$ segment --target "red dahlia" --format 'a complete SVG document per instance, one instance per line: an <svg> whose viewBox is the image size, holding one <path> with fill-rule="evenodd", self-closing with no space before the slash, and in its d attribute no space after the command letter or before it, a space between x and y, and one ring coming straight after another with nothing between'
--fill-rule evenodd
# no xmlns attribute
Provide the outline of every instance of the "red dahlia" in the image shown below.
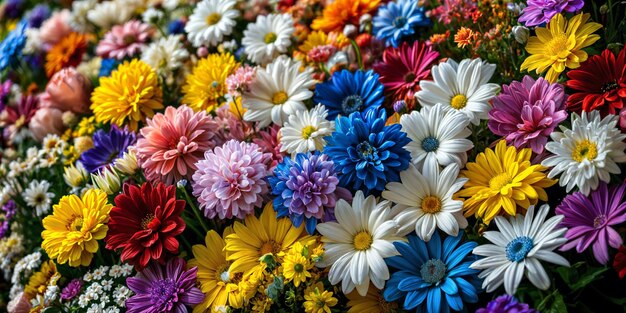
<svg viewBox="0 0 626 313"><path fill-rule="evenodd" d="M150 260L163 261L168 252L175 255L178 251L179 243L175 237L183 232L186 226L181 214L185 207L185 200L176 200L176 186L167 187L162 183L158 183L155 188L147 181L140 188L135 185L126 184L122 193L115 198L115 207L110 211L109 229L106 239L106 248L111 250L122 249L121 260L140 268L146 267Z"/></svg>
<svg viewBox="0 0 626 313"><path fill-rule="evenodd" d="M578 68L567 73L569 79L565 85L575 92L568 97L567 104L569 110L574 112L599 110L603 116L607 114L618 114L619 110L623 108L626 101L626 47L619 52L617 57L608 49L603 51L601 55L596 55L592 56Z"/></svg>

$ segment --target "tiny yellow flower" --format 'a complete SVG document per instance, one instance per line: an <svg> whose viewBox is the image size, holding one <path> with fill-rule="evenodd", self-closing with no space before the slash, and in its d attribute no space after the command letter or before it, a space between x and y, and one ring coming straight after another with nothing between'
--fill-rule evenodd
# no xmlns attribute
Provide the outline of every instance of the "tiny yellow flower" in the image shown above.
<svg viewBox="0 0 626 313"><path fill-rule="evenodd" d="M338 303L337 299L333 297L333 292L326 291L321 283L317 283L304 297L305 298L304 307L306 313L329 313L331 312L330 308L334 306Z"/></svg>

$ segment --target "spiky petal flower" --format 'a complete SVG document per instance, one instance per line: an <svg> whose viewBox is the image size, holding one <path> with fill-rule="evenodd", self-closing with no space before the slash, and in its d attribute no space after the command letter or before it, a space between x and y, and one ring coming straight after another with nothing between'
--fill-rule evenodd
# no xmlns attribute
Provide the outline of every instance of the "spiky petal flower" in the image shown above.
<svg viewBox="0 0 626 313"><path fill-rule="evenodd" d="M430 18L426 17L426 12L424 8L418 5L418 1L408 0L398 0L389 2L380 6L377 14L373 19L372 23L373 27L372 33L379 39L385 42L387 46L398 47L400 43L404 41L405 37L411 37L415 32L415 28L422 26L427 26L431 24Z"/></svg>
<svg viewBox="0 0 626 313"><path fill-rule="evenodd" d="M537 26L549 22L557 13L569 12L571 13L576 12L583 8L584 4L584 0L560 0L556 1L552 0L527 0L526 6L523 10L521 15L518 20L521 24L523 22L528 27Z"/></svg>
<svg viewBox="0 0 626 313"><path fill-rule="evenodd" d="M135 133L125 129L121 129L115 125L113 125L108 132L102 129L98 130L93 136L93 147L81 154L79 160L83 167L90 173L95 173L106 167L113 166L116 160L122 157L129 147L135 143L136 137Z"/></svg>

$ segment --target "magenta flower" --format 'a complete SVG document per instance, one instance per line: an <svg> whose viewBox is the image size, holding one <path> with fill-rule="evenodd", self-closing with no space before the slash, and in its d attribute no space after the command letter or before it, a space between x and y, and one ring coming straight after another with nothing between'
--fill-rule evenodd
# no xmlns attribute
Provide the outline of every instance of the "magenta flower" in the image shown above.
<svg viewBox="0 0 626 313"><path fill-rule="evenodd" d="M97 55L104 58L114 58L120 60L127 56L130 57L140 52L145 45L151 35L151 30L149 25L136 20L127 22L123 25L119 25L113 26L111 30L105 35L104 39L100 41L96 49Z"/></svg>
<svg viewBox="0 0 626 313"><path fill-rule="evenodd" d="M563 12L575 12L583 8L584 4L584 0L527 0L527 7L523 9L522 14L517 21L525 23L525 26L530 27L540 25L549 22L552 17L557 14Z"/></svg>
<svg viewBox="0 0 626 313"><path fill-rule="evenodd" d="M492 100L494 106L489 113L488 126L493 133L499 136L504 136L508 144L513 144L517 149L530 147L534 153L541 154L549 136L560 122L568 118L565 109L565 96L563 87L558 83L551 84L541 77L536 81L531 76L525 76L521 82L514 81L509 85L504 85L501 93Z"/></svg>
<svg viewBox="0 0 626 313"><path fill-rule="evenodd" d="M205 153L205 158L196 163L197 170L193 175L193 194L197 197L205 216L212 219L217 215L221 219L236 217L242 219L248 215L254 213L254 208L262 205L264 196L268 193L268 186L264 178L269 174L267 166L271 161L271 154L262 152L261 148L253 143L239 142L235 140L230 140L223 145Z"/></svg>
<svg viewBox="0 0 626 313"><path fill-rule="evenodd" d="M67 286L62 289L61 295L61 299L64 300L70 300L76 297L80 292L82 288L83 284L81 280L79 279L74 279L69 282Z"/></svg>
<svg viewBox="0 0 626 313"><path fill-rule="evenodd" d="M622 245L623 240L618 232L611 226L626 222L626 203L623 199L626 188L626 184L608 187L605 183L601 183L599 187L587 197L579 192L568 195L556 209L556 214L565 215L561 225L569 229L565 236L569 241L560 248L564 251L576 247L576 251L580 253L586 250L592 245L593 254L599 263L605 264L609 261L608 245L617 249Z"/></svg>

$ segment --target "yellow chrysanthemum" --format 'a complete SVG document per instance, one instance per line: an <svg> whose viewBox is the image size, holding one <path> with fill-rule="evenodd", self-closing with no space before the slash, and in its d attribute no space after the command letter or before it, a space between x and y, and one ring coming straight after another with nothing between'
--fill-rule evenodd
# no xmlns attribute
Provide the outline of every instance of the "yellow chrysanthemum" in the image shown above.
<svg viewBox="0 0 626 313"><path fill-rule="evenodd" d="M339 32L343 32L343 28L348 24L355 25L359 25L359 21L362 16L367 13L370 13L378 7L381 1L379 0L336 0L324 8L322 16L315 19L310 27L315 30L321 30L327 33L332 31Z"/></svg>
<svg viewBox="0 0 626 313"><path fill-rule="evenodd" d="M328 291L324 290L323 284L318 282L314 285L308 288L305 292L305 301L303 304L306 313L331 313L331 307L335 306L338 302L337 298L333 297L333 292Z"/></svg>
<svg viewBox="0 0 626 313"><path fill-rule="evenodd" d="M234 233L225 237L226 246L227 260L232 261L230 268L230 272L249 272L262 265L258 259L266 254L270 253L277 257L278 263L282 263L282 258L287 251L297 242L301 242L305 245L311 244L315 242L315 237L307 236L303 224L299 227L295 227L288 218L277 219L277 215L273 208L272 204L270 201L265 207L259 219L253 215L246 217L244 224L237 222L234 223Z"/></svg>
<svg viewBox="0 0 626 313"><path fill-rule="evenodd" d="M218 100L224 96L227 92L226 78L238 68L239 64L231 53L223 53L219 54L211 54L206 58L200 60L194 68L191 74L186 77L186 82L182 89L184 95L182 103L186 104L195 111L205 110L209 112L215 109L219 103Z"/></svg>
<svg viewBox="0 0 626 313"><path fill-rule="evenodd" d="M348 306L349 308L348 313L387 313L398 312L399 307L397 302L386 302L381 291L371 284L365 297L360 296L356 290L346 295L348 299Z"/></svg>
<svg viewBox="0 0 626 313"><path fill-rule="evenodd" d="M581 49L591 45L601 37L593 33L603 26L593 22L586 23L591 15L582 13L573 17L569 22L560 14L556 14L545 28L539 26L535 30L537 36L530 37L526 46L526 51L532 55L525 59L521 66L521 70L536 70L537 74L543 73L547 70L546 78L549 82L553 83L557 81L560 74L564 71L566 67L572 69L578 68L588 57L587 53Z"/></svg>
<svg viewBox="0 0 626 313"><path fill-rule="evenodd" d="M130 130L138 130L138 122L143 122L146 118L150 118L156 113L153 111L163 109L162 98L162 91L158 83L158 77L155 71L147 64L134 58L131 62L127 61L120 65L117 70L113 71L110 77L100 77L100 86L95 89L91 98L92 103L90 108L94 113L97 122L107 122L123 127L126 122Z"/></svg>
<svg viewBox="0 0 626 313"><path fill-rule="evenodd" d="M483 219L484 224L488 224L497 214L504 213L515 216L519 207L524 212L531 205L537 204L538 200L546 201L548 197L544 189L555 184L556 180L550 179L545 175L546 168L538 164L533 166L530 161L532 151L528 148L521 149L518 153L515 147L506 145L505 140L500 140L494 150L488 148L476 157L476 162L467 163L467 169L462 171L461 175L470 179L456 195L460 197L467 198L464 202L464 210L466 216L474 215Z"/></svg>
<svg viewBox="0 0 626 313"><path fill-rule="evenodd" d="M292 281L297 288L300 284L305 282L307 278L311 278L311 274L309 271L313 266L308 257L310 253L307 248L299 242L296 242L289 251L284 258L284 261L282 265L283 269L283 274L286 283Z"/></svg>
<svg viewBox="0 0 626 313"><path fill-rule="evenodd" d="M48 286L54 286L58 280L61 276L57 271L56 265L51 259L42 263L39 271L34 273L29 279L28 284L24 288L24 294L29 300L34 298L38 295L43 295L46 291Z"/></svg>
<svg viewBox="0 0 626 313"><path fill-rule="evenodd" d="M315 47L327 45L331 44L339 47L343 47L349 43L348 39L341 33L333 33L330 36L325 33L321 31L314 31L309 33L305 41L297 48L306 55L309 51Z"/></svg>
<svg viewBox="0 0 626 313"><path fill-rule="evenodd" d="M98 241L104 238L108 230L107 222L112 205L107 203L107 195L104 191L97 189L90 189L80 198L75 195L68 195L61 198L58 204L54 205L52 214L43 219L44 230L41 235L43 239L42 247L51 259L56 259L59 264L69 262L70 266L76 267L81 265L88 266L91 262L93 255L98 249Z"/></svg>

